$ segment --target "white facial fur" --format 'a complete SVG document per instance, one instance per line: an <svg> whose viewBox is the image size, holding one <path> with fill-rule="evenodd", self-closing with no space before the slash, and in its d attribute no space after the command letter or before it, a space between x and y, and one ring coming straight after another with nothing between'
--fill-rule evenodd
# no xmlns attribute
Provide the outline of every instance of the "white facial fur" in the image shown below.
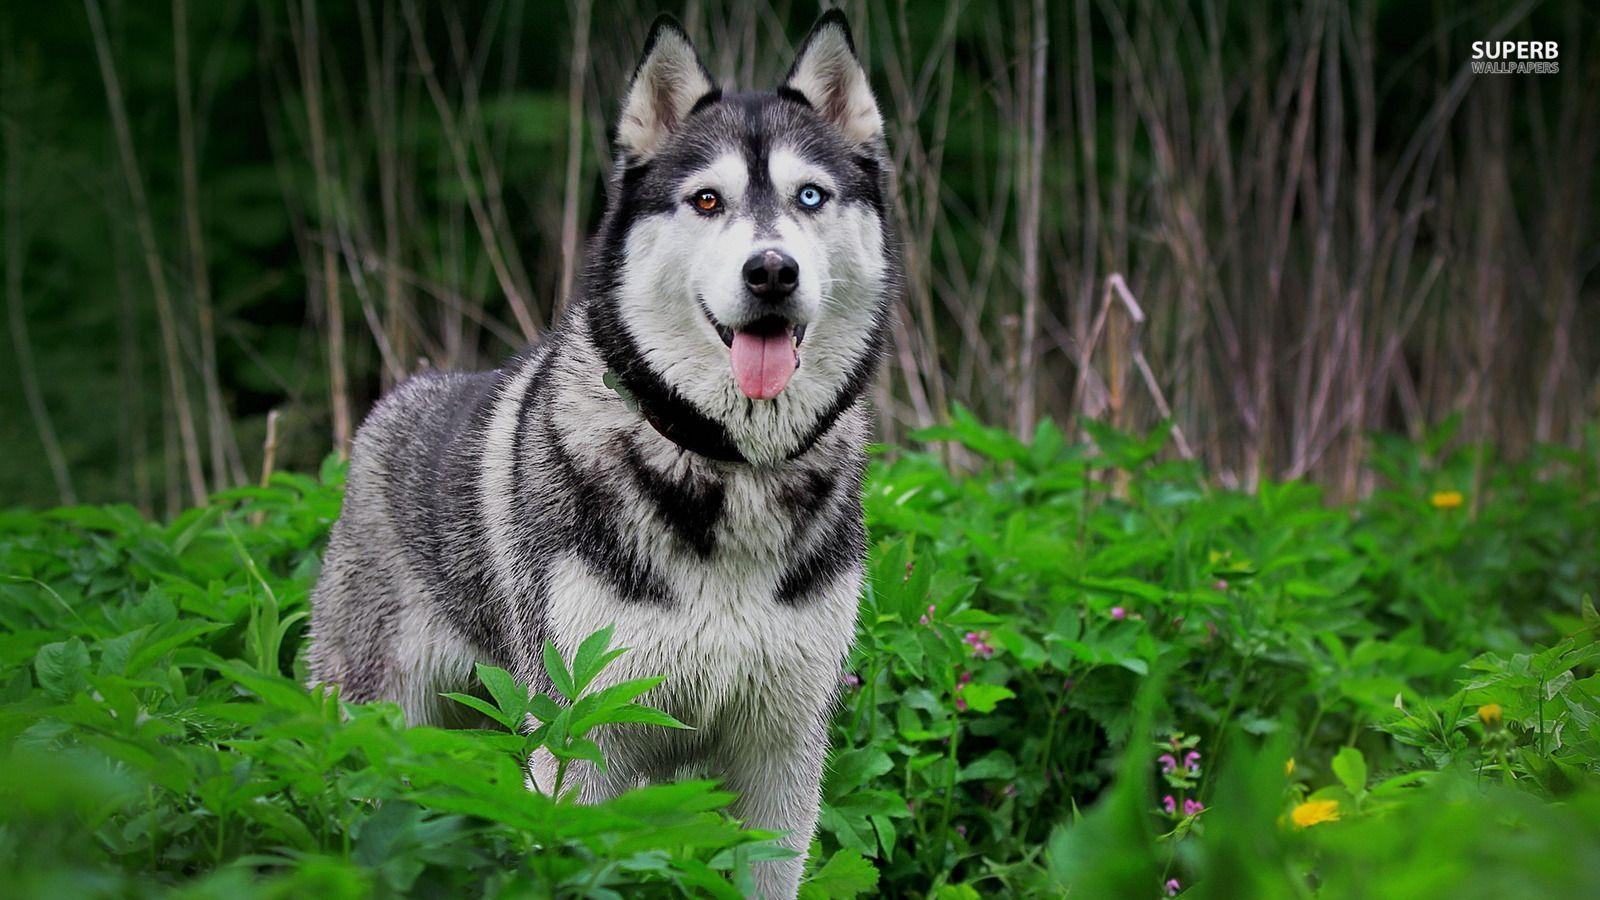
<svg viewBox="0 0 1600 900"><path fill-rule="evenodd" d="M795 324L808 324L815 319L823 297L822 288L830 282L827 257L821 251L816 231L832 219L837 206L828 202L816 212L801 210L794 196L806 184L815 184L831 194L835 192L833 181L821 168L806 163L793 153L781 149L769 159L769 175L776 189L780 210L772 226L776 233L758 233L756 221L746 203L748 175L745 160L734 154L724 155L706 169L684 178L680 193L687 195L707 187L723 196L724 212L711 218L689 211L688 219L698 219L701 227L692 242L697 245L692 258L692 287L720 323L734 328L753 317L742 273L743 264L754 253L769 248L786 253L796 261L800 275L798 286L788 306L788 314Z"/></svg>
<svg viewBox="0 0 1600 900"><path fill-rule="evenodd" d="M733 152L684 177L679 196L685 199L704 187L718 192L724 205L720 215L703 216L685 201L670 212L641 221L629 232L619 296L624 321L651 367L703 412L724 422L745 455L753 461L780 460L830 403L867 344L887 275L881 224L869 206L842 202L826 169L781 146L770 154L767 167L781 207L768 234L760 235L748 204L748 162ZM791 318L808 329L800 351L801 365L782 394L772 401L751 401L740 392L733 376L729 351L699 307L701 300L720 323L733 327L753 318L745 297L742 267L752 253L770 247L790 254L800 272ZM794 196L806 184L816 184L831 196L815 213L800 208Z"/></svg>

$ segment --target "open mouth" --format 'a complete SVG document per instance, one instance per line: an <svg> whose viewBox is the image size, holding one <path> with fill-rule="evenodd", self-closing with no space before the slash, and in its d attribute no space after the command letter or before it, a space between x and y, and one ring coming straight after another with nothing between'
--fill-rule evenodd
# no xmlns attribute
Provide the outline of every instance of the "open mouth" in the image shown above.
<svg viewBox="0 0 1600 900"><path fill-rule="evenodd" d="M769 400L776 398L785 388L799 365L799 348L805 337L806 325L795 325L785 318L777 315L767 315L752 321L737 329L721 325L702 301L701 308L722 341L730 350L731 368L740 389L750 399Z"/></svg>

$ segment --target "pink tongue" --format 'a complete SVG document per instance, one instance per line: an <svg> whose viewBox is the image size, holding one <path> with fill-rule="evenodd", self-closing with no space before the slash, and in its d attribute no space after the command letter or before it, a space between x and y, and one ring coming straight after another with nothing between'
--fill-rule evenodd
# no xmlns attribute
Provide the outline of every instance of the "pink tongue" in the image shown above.
<svg viewBox="0 0 1600 900"><path fill-rule="evenodd" d="M777 334L762 336L741 332L735 332L731 350L732 367L739 386L745 395L753 399L770 400L779 395L788 383L796 367L796 357L791 332L787 329Z"/></svg>

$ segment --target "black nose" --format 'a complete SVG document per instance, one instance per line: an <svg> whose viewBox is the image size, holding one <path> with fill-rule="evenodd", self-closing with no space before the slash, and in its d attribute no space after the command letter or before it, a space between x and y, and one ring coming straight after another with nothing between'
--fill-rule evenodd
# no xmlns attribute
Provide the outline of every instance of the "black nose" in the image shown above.
<svg viewBox="0 0 1600 900"><path fill-rule="evenodd" d="M798 266L795 260L787 254L774 249L765 249L754 254L744 263L743 274L748 290L759 299L768 302L777 302L786 298L794 292L798 283Z"/></svg>

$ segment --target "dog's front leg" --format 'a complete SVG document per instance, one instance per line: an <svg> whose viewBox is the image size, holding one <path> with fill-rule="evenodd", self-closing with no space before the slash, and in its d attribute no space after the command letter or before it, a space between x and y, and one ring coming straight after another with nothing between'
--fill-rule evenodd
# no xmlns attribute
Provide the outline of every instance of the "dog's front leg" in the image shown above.
<svg viewBox="0 0 1600 900"><path fill-rule="evenodd" d="M754 872L757 896L770 900L785 900L795 897L818 819L821 791L820 783L827 744L825 723L818 720L786 740L735 742L743 745L729 747L722 767L725 786L740 795L730 809L749 828L787 832L777 843L799 853L792 859L755 863Z"/></svg>

